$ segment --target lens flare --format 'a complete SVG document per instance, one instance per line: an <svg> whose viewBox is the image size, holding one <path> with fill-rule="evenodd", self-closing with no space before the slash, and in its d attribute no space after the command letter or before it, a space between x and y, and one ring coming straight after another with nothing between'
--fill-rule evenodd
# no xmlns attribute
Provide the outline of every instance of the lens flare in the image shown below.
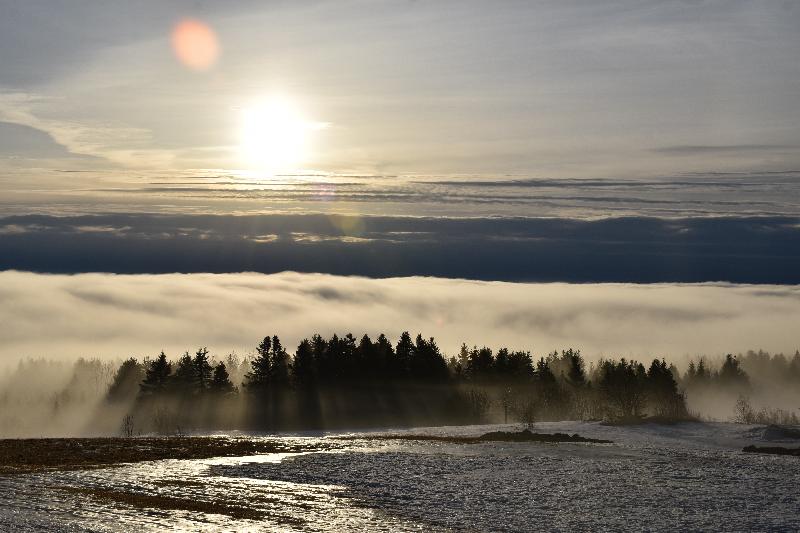
<svg viewBox="0 0 800 533"><path fill-rule="evenodd" d="M210 26L198 20L190 19L185 19L175 26L172 33L172 44L175 55L182 64L191 69L200 71L209 69L215 64L219 56L219 46L217 36Z"/></svg>

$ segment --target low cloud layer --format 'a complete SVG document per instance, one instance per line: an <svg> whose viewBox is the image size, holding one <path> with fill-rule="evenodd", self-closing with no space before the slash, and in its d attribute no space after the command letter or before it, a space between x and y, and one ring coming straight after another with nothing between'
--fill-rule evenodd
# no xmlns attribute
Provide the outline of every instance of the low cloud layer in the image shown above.
<svg viewBox="0 0 800 533"><path fill-rule="evenodd" d="M665 176L622 179L618 177L560 178L544 177L539 173L502 176L488 175L299 174L275 176L215 171L177 172L97 172L88 165L80 171L49 171L18 167L16 171L3 176L0 212L6 215L37 214L59 216L86 214L237 215L328 213L439 218L538 217L581 219L620 217L679 218L721 216L800 216L800 171L771 171L765 168L744 172L690 172ZM5 136L18 138L21 134L12 127ZM4 134L0 124L0 146L4 146ZM58 147L45 144L40 149ZM28 137L37 130L27 129Z"/></svg>
<svg viewBox="0 0 800 533"><path fill-rule="evenodd" d="M119 215L58 217L23 216L0 218L0 268L53 273L108 272L131 274L141 273L202 272L222 273L252 271L266 273L293 271L376 277L425 276L507 281L624 282L719 282L775 284L800 284L800 219L792 217L743 217L672 219L645 217L625 217L590 220L543 218L469 218L371 217L315 214L299 215L227 216L187 215L183 216Z"/></svg>
<svg viewBox="0 0 800 533"><path fill-rule="evenodd" d="M79 356L112 358L153 356L163 348L171 356L206 345L218 357L234 350L241 354L249 352L265 334L279 334L289 347L311 333L385 333L395 339L403 329L435 337L447 354L453 354L461 343L528 349L539 355L557 348L578 347L592 360L602 355L634 357L666 356L680 362L687 355L704 354L713 355L755 348L793 353L800 345L795 326L800 322L800 288L787 286L579 284L520 284L425 278L370 279L313 274L284 273L274 274L112 275L108 274L48 275L9 271L0 273L0 363L10 363L27 356L67 359Z"/></svg>

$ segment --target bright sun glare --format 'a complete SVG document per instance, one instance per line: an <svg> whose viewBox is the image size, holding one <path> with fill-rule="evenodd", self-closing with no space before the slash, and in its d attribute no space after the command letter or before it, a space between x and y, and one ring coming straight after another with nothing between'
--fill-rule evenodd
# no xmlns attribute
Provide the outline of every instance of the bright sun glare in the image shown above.
<svg viewBox="0 0 800 533"><path fill-rule="evenodd" d="M312 130L319 129L319 125L307 120L297 106L288 100L276 98L260 102L243 110L240 137L241 158L248 169L267 172L275 172L296 170L308 160Z"/></svg>

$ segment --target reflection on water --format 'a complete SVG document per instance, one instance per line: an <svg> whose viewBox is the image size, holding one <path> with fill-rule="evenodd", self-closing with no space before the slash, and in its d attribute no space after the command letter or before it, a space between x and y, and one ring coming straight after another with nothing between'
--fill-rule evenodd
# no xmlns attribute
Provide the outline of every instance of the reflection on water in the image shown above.
<svg viewBox="0 0 800 533"><path fill-rule="evenodd" d="M582 530L600 527L657 530L776 530L800 529L800 497L794 487L800 468L797 458L743 454L739 450L757 435L745 427L726 424L688 424L670 427L614 428L584 423L542 424L541 431L577 431L585 436L615 440L609 445L510 443L457 444L438 442L354 440L321 447L324 451L199 460L167 460L86 471L40 474L0 478L0 530L110 531L119 529L147 531L168 528L201 531L482 530ZM475 434L487 429L473 427L418 430L442 434Z"/></svg>
<svg viewBox="0 0 800 533"><path fill-rule="evenodd" d="M75 531L119 531L119 523L125 523L125 530L160 531L166 528L195 531L292 531L319 530L407 529L402 523L356 503L344 493L346 488L332 484L297 483L289 481L213 474L212 468L257 468L266 464L280 465L284 460L304 454L278 453L258 456L196 460L167 460L84 471L52 473L0 478L0 530L33 531L52 529Z"/></svg>

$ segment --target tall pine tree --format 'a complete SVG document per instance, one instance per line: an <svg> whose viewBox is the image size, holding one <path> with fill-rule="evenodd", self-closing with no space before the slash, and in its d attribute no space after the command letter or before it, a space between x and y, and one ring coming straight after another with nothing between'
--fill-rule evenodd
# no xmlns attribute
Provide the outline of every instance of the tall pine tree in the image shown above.
<svg viewBox="0 0 800 533"><path fill-rule="evenodd" d="M209 384L209 389L212 393L219 394L229 394L235 392L235 388L230 379L225 363L220 362L213 368L213 376Z"/></svg>
<svg viewBox="0 0 800 533"><path fill-rule="evenodd" d="M172 364L168 361L163 350L156 359L147 363L144 379L140 385L140 392L145 395L153 395L162 393L167 390L168 384L172 371Z"/></svg>
<svg viewBox="0 0 800 533"><path fill-rule="evenodd" d="M209 361L207 348L203 347L198 349L194 357L193 362L195 369L198 390L202 393L208 389L212 378L213 369Z"/></svg>
<svg viewBox="0 0 800 533"><path fill-rule="evenodd" d="M271 338L267 335L256 348L256 356L251 362L251 371L245 375L244 386L250 391L258 393L266 391L269 387L271 372L271 347L272 343Z"/></svg>

